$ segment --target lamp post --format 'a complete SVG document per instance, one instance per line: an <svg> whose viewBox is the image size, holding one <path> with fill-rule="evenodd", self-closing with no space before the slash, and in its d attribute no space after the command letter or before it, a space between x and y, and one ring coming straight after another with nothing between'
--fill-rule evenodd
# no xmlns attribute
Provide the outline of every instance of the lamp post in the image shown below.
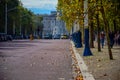
<svg viewBox="0 0 120 80"><path fill-rule="evenodd" d="M88 0L84 0L84 23L85 33L84 37L85 41L85 46L83 56L88 56L92 55L92 52L90 51L89 42L89 31L88 27L89 29L88 24Z"/></svg>
<svg viewBox="0 0 120 80"><path fill-rule="evenodd" d="M7 35L7 2L5 5L5 32Z"/></svg>
<svg viewBox="0 0 120 80"><path fill-rule="evenodd" d="M20 15L20 37L22 33L21 30L22 32L21 20L22 17Z"/></svg>
<svg viewBox="0 0 120 80"><path fill-rule="evenodd" d="M7 35L7 16L8 14L7 13L17 8L15 7L8 10L7 7L7 1L5 4L5 32Z"/></svg>

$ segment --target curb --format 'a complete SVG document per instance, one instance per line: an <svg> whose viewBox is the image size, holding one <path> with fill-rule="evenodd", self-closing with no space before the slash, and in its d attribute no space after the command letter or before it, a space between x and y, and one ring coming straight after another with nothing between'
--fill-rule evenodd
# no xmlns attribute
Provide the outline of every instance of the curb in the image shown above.
<svg viewBox="0 0 120 80"><path fill-rule="evenodd" d="M78 62L78 65L82 74L83 78L83 80L95 80L92 74L90 74L89 70L88 72L88 67L87 66L83 60L83 59L77 51L73 42L71 41L73 51Z"/></svg>

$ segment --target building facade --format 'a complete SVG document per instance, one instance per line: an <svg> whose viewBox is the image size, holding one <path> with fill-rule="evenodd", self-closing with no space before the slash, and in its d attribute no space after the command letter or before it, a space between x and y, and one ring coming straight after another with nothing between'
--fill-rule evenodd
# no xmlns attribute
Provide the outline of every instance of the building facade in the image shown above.
<svg viewBox="0 0 120 80"><path fill-rule="evenodd" d="M43 24L43 33L42 37L44 38L50 36L48 37L53 37L55 35L60 35L67 34L67 32L64 21L60 20L57 19L57 12L56 11L52 11L50 15L44 15L43 18L43 22L42 20Z"/></svg>

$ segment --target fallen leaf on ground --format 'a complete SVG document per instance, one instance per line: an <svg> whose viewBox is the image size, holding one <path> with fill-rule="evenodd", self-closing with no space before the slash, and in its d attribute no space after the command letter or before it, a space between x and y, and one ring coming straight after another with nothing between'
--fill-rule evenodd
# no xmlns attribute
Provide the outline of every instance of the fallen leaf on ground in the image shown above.
<svg viewBox="0 0 120 80"><path fill-rule="evenodd" d="M107 76L106 72L104 75L105 76Z"/></svg>

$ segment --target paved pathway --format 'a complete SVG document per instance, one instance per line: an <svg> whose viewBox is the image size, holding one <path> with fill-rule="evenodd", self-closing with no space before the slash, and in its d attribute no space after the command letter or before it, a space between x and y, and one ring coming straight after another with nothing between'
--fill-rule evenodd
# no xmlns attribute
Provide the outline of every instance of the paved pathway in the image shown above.
<svg viewBox="0 0 120 80"><path fill-rule="evenodd" d="M71 66L72 62L71 60L69 48L70 44L70 41L68 40L35 40L31 41L27 40L15 40L17 41L7 42L0 42L0 80L72 80L72 70Z"/></svg>

